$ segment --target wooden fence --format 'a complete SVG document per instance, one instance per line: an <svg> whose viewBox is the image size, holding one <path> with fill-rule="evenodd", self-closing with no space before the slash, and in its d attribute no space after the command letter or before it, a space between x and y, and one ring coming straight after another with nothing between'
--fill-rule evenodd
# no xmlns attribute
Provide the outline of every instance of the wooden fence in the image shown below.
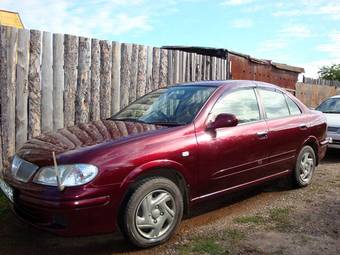
<svg viewBox="0 0 340 255"><path fill-rule="evenodd" d="M305 83L297 82L296 87L295 96L299 98L303 103L309 107L315 108L316 107L324 100L329 97L335 95L340 94L340 87L324 85L309 84Z"/></svg>
<svg viewBox="0 0 340 255"><path fill-rule="evenodd" d="M225 59L174 50L168 50L147 46L114 42L60 34L55 34L33 30L20 30L8 27L0 26L0 104L1 108L0 129L0 170L2 165L7 166L8 159L28 138L36 136L43 132L51 131L78 123L108 117L137 98L153 90L173 83L202 80L226 79L228 67Z"/></svg>
<svg viewBox="0 0 340 255"><path fill-rule="evenodd" d="M333 86L340 87L340 81L334 80L330 80L318 79L310 78L303 76L303 83L310 84L320 85Z"/></svg>

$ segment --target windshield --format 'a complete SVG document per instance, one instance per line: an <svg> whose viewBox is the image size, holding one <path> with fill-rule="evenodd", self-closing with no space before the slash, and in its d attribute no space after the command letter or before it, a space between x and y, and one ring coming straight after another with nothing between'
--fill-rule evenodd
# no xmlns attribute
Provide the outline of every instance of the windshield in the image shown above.
<svg viewBox="0 0 340 255"><path fill-rule="evenodd" d="M126 120L142 122L150 124L171 125L183 125L192 122L198 112L215 89L215 87L205 86L193 86L187 85L185 86L177 86L159 89L144 96L131 104L115 115L110 118L113 120Z"/></svg>
<svg viewBox="0 0 340 255"><path fill-rule="evenodd" d="M315 109L324 113L340 113L340 98L331 98L323 102L320 106Z"/></svg>

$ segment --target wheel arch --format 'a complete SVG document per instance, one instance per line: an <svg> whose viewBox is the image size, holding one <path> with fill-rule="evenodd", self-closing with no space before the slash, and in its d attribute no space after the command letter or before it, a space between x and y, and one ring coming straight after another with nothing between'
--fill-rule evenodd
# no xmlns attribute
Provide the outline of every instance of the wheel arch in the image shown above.
<svg viewBox="0 0 340 255"><path fill-rule="evenodd" d="M319 150L318 145L318 139L317 141L316 137L310 136L311 137L307 137L309 138L305 140L301 148L301 149L305 146L311 146L314 151L316 159L316 165L320 164L319 163L319 158L318 154Z"/></svg>
<svg viewBox="0 0 340 255"><path fill-rule="evenodd" d="M188 215L190 206L190 182L189 177L184 174L185 170L183 166L176 162L171 162L168 160L164 160L166 161L150 162L135 169L125 178L121 185L121 189L124 190L122 199L119 206L118 217L118 224L120 228L124 211L130 197L133 193L137 186L140 181L148 178L157 177L163 177L168 179L174 182L179 188L183 196L184 215Z"/></svg>

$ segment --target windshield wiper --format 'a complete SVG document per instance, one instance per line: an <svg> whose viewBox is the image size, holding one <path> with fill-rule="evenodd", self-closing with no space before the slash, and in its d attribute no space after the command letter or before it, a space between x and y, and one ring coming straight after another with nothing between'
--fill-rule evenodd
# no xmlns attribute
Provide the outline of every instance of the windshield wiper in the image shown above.
<svg viewBox="0 0 340 255"><path fill-rule="evenodd" d="M185 123L169 122L148 122L150 123L146 123L149 124L157 125L172 126L180 126L185 124Z"/></svg>
<svg viewBox="0 0 340 255"><path fill-rule="evenodd" d="M331 113L338 114L340 113L340 112L334 111L323 111L323 113L330 113L333 114Z"/></svg>
<svg viewBox="0 0 340 255"><path fill-rule="evenodd" d="M139 122L139 123L150 124L146 122L138 119L132 118L108 118L108 120L124 121Z"/></svg>

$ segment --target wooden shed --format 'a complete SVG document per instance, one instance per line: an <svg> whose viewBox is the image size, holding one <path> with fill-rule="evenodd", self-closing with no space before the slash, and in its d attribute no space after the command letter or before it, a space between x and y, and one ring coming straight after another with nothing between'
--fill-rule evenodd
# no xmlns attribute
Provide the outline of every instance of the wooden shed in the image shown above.
<svg viewBox="0 0 340 255"><path fill-rule="evenodd" d="M24 26L20 17L19 13L5 10L0 10L0 25L4 26L8 26L17 28L22 29L24 28Z"/></svg>

